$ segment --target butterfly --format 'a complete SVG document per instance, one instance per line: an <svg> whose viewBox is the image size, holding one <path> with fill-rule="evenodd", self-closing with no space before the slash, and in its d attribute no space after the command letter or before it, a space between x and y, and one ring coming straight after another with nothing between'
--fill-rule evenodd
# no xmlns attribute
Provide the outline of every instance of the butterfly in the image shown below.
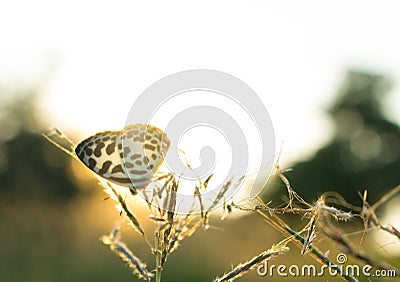
<svg viewBox="0 0 400 282"><path fill-rule="evenodd" d="M163 162L170 145L170 141L165 133L160 129L154 126L147 124L131 124L118 131L106 131L95 134L80 142L75 148L75 152L79 159L91 170L101 177L115 184L128 187L133 195L137 194L137 190L146 188L152 180L155 173L156 173Z"/></svg>

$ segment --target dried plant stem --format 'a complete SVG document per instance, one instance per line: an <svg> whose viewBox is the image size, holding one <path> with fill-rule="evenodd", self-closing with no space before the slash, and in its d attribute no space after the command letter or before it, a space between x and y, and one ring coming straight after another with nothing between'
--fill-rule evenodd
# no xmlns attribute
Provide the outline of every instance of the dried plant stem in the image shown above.
<svg viewBox="0 0 400 282"><path fill-rule="evenodd" d="M265 251L254 257L248 261L242 264L237 265L233 270L225 274L220 278L216 278L213 282L233 281L235 279L241 276L247 272L250 268L263 261L272 258L272 257L285 252L289 250L286 246L285 248L285 242L282 242L275 246L272 246L270 249Z"/></svg>
<svg viewBox="0 0 400 282"><path fill-rule="evenodd" d="M383 225L376 214L376 210L383 204L394 197L394 196L400 192L400 185L398 185L379 199L376 203L371 206L367 201L367 191L365 190L362 196L363 202L363 207L360 215L364 222L365 230L366 230L369 222L374 226L380 227L380 229L393 235L400 239L400 232L393 226L387 225L389 226Z"/></svg>
<svg viewBox="0 0 400 282"><path fill-rule="evenodd" d="M144 231L141 226L137 218L129 209L126 202L122 196L107 182L108 187L112 192L117 199L122 209L125 213L126 216L130 221L134 227L137 232L141 234L140 235L144 236Z"/></svg>
<svg viewBox="0 0 400 282"><path fill-rule="evenodd" d="M325 236L326 236L337 244L342 248L344 252L361 261L378 269L392 270L395 271L396 275L400 277L400 270L391 265L383 262L378 261L362 253L357 250L348 242L340 231L331 227L329 222L325 223L326 228L321 229Z"/></svg>
<svg viewBox="0 0 400 282"><path fill-rule="evenodd" d="M147 281L150 281L153 275L153 274L148 271L146 264L141 261L121 240L120 242L119 226L117 226L109 233L111 234L103 236L99 239L103 242L102 243L109 247L112 251L119 255L120 257L129 267L138 278L143 279Z"/></svg>
<svg viewBox="0 0 400 282"><path fill-rule="evenodd" d="M398 185L380 198L376 203L372 205L372 209L375 210L380 206L386 202L391 199L397 194L400 192L400 185Z"/></svg>
<svg viewBox="0 0 400 282"><path fill-rule="evenodd" d="M273 220L266 214L258 209L257 212L265 218L268 223L282 232L291 235L293 239L295 239L303 248L306 239L288 225L277 216L274 214L270 214ZM321 262L328 266L333 268L337 270L340 277L346 281L353 282L359 281L347 273L344 269L340 267L329 259L319 250L310 244L309 248L310 252L316 260Z"/></svg>
<svg viewBox="0 0 400 282"><path fill-rule="evenodd" d="M73 158L78 160L78 158L75 153L74 151L75 143L64 134L57 128L53 126L53 127L50 131L45 134L41 134L44 138L59 149L67 154Z"/></svg>
<svg viewBox="0 0 400 282"><path fill-rule="evenodd" d="M162 253L161 247L162 249L161 243L162 245L160 238L160 233L157 231L155 235L155 254L156 266L156 270L155 281L157 282L161 282L162 267L161 263L162 257L161 251Z"/></svg>

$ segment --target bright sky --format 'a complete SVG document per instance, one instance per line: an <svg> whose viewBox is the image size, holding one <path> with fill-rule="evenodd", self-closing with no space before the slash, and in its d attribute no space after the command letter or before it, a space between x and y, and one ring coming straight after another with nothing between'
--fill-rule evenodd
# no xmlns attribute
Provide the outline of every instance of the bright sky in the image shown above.
<svg viewBox="0 0 400 282"><path fill-rule="evenodd" d="M277 143L284 141L285 159L291 160L304 156L329 139L330 124L322 109L329 104L348 67L361 67L387 74L397 83L400 79L400 38L398 34L400 22L398 1L275 1L256 0L234 1L230 0L178 1L6 1L0 2L0 82L6 78L22 77L28 81L41 74L53 71L43 92L42 110L49 125L55 124L67 132L72 129L81 132L83 136L107 129L120 129L124 124L129 111L137 96L154 82L170 74L188 69L205 68L218 70L232 74L250 85L261 97L270 113L277 135ZM397 86L387 103L391 117L400 122L400 94Z"/></svg>

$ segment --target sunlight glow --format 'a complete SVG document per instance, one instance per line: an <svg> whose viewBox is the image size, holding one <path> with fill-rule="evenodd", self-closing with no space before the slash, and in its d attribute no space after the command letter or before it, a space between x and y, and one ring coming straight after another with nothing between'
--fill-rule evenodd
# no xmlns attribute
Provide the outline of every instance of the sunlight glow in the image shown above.
<svg viewBox="0 0 400 282"><path fill-rule="evenodd" d="M25 82L29 77L46 76L47 86L43 90L41 110L49 125L56 124L68 131L79 131L82 136L107 129L122 129L131 105L141 92L154 82L165 76L178 71L197 68L215 69L230 73L249 84L261 97L270 113L276 130L278 143L283 142L284 160L294 160L308 155L315 147L329 139L332 128L326 115L319 109L329 104L339 83L348 67L368 68L390 74L396 82L400 79L400 38L392 34L393 26L400 26L400 20L397 16L399 2L389 1L384 5L371 1L337 1L327 4L311 0L320 13L315 13L297 1L272 2L266 1L249 1L244 5L239 1L205 1L195 4L183 1L147 2L120 1L116 3L68 1L61 4L50 1L13 1L0 4L0 33L1 37L0 74L20 74ZM390 96L386 104L390 118L400 121L400 113L396 105L400 105L400 94ZM398 87L392 91L398 93Z"/></svg>

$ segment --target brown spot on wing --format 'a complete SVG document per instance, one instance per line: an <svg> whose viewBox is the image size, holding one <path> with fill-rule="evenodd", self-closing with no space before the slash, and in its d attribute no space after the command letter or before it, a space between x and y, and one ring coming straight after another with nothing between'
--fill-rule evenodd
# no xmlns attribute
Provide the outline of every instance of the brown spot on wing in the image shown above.
<svg viewBox="0 0 400 282"><path fill-rule="evenodd" d="M131 151L131 149L127 146L124 147L124 152L123 153L124 155L128 155Z"/></svg>
<svg viewBox="0 0 400 282"><path fill-rule="evenodd" d="M130 184L131 182L132 181L128 178L124 178L111 176L106 179L109 179L111 181L113 181L117 183Z"/></svg>
<svg viewBox="0 0 400 282"><path fill-rule="evenodd" d="M91 148L87 148L85 151L85 153L87 156L91 156L93 154L93 150Z"/></svg>
<svg viewBox="0 0 400 282"><path fill-rule="evenodd" d="M108 155L111 155L113 152L114 154L115 148L116 143L114 142L112 143L111 143L107 146L106 151Z"/></svg>
<svg viewBox="0 0 400 282"><path fill-rule="evenodd" d="M97 163L93 158L89 158L88 161L88 167L92 170L93 170Z"/></svg>
<svg viewBox="0 0 400 282"><path fill-rule="evenodd" d="M109 161L105 161L102 166L102 167L98 173L100 175L102 175L106 173L109 169L112 163L112 162L108 160Z"/></svg>
<svg viewBox="0 0 400 282"><path fill-rule="evenodd" d="M124 171L122 167L122 165L118 164L120 165L116 165L112 170L111 173L116 173L120 172L124 173Z"/></svg>
<svg viewBox="0 0 400 282"><path fill-rule="evenodd" d="M133 168L134 166L134 164L130 162L126 162L124 163L126 168Z"/></svg>
<svg viewBox="0 0 400 282"><path fill-rule="evenodd" d="M130 170L130 173L136 175L142 175L147 173L147 171L143 170Z"/></svg>
<svg viewBox="0 0 400 282"><path fill-rule="evenodd" d="M154 151L156 148L156 147L150 144L145 144L144 147L146 149Z"/></svg>
<svg viewBox="0 0 400 282"><path fill-rule="evenodd" d="M101 143L98 143L94 151L94 155L97 157L100 157L101 155L101 149L106 146L105 145L103 142L99 142Z"/></svg>
<svg viewBox="0 0 400 282"><path fill-rule="evenodd" d="M141 157L141 154L133 154L130 158L132 161Z"/></svg>

